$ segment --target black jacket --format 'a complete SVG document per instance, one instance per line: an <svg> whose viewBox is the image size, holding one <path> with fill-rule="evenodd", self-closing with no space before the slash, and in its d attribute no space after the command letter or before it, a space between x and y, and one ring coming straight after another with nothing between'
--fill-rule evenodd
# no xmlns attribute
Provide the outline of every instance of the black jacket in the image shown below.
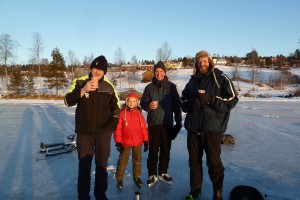
<svg viewBox="0 0 300 200"><path fill-rule="evenodd" d="M107 79L103 77L98 83L99 87L98 90L89 92L84 95L80 98L80 91L90 79L90 75L88 76L84 76L78 79L73 80L73 83L71 87L65 97L65 104L68 106L72 106L77 105L75 116L75 132L78 134L96 134L113 133L116 127L118 122L120 109L118 97L114 87Z"/></svg>
<svg viewBox="0 0 300 200"><path fill-rule="evenodd" d="M223 72L218 69L211 67L210 71L206 75L202 76L198 74L192 75L189 81L182 92L182 110L188 113L187 114L184 125L187 131L194 132L204 132L208 131L213 132L220 132L222 133L226 131L231 109L234 108L238 101L237 95L233 85L231 81ZM197 98L198 94L198 90L205 90L205 94L206 93L211 95L217 98L210 104L201 104L199 109L191 106L193 101Z"/></svg>
<svg viewBox="0 0 300 200"><path fill-rule="evenodd" d="M147 121L148 125L169 125L173 126L174 116L176 124L181 124L182 118L180 107L180 100L178 92L175 84L169 81L166 76L162 81L158 81L154 76L151 83L146 86L140 102L142 109L148 112ZM159 101L158 109L152 110L148 108L149 104L153 101Z"/></svg>

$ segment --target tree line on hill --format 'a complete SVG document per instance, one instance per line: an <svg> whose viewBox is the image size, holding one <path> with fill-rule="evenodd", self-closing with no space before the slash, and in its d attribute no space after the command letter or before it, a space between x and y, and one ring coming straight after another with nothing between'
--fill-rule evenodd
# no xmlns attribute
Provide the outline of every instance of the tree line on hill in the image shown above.
<svg viewBox="0 0 300 200"><path fill-rule="evenodd" d="M69 65L66 65L64 57L57 47L53 49L51 54L52 58L50 62L46 59L40 57L40 56L44 48L40 33L33 33L33 46L30 48L31 56L27 64L7 64L13 59L16 50L19 45L17 41L13 40L9 34L0 34L0 74L2 82L2 92L6 87L7 91L7 96L16 95L27 95L34 96L36 88L34 82L35 77L39 77L39 96L45 95L41 91L42 84L46 83L48 89L56 89L56 96L58 96L58 90L66 87L71 80L82 75L84 73L88 72L90 64L94 58L93 54L89 57L85 56L81 64L73 51L69 50L68 55ZM281 55L266 57L259 56L258 52L254 49L245 55L245 57L231 56L222 56L214 55L212 59L225 59L228 65L248 65L256 68L265 67L272 67L277 66L280 70L284 67L300 67L300 49L296 49L294 53L292 53L288 56ZM156 56L156 60L169 61L177 63L180 62L183 68L194 66L194 57L181 57L174 59L171 58L172 50L166 41L157 49ZM119 67L124 64L135 64L139 63L144 64L155 64L154 60L138 60L135 55L133 55L130 62L125 62L124 54L120 46L115 53L115 63L109 63L109 67ZM71 73L71 77L65 76Z"/></svg>

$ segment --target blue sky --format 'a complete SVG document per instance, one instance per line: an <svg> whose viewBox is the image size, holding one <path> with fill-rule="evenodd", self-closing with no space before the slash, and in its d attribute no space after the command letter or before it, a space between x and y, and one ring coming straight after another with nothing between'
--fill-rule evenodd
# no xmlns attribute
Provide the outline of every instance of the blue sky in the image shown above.
<svg viewBox="0 0 300 200"><path fill-rule="evenodd" d="M17 41L20 45L15 51L17 55L14 62L23 64L28 62L30 55L30 50L33 46L33 35L35 31L41 34L44 50L40 57L51 59L51 53L55 46L59 49L68 63L68 51L72 50L81 63L84 57L105 55L110 63L114 63L116 50L121 47L126 60L131 62L131 58L134 54L138 60L156 60L157 49L166 41L172 50L172 58L188 56L193 57L198 50L207 49L212 54L216 54L228 56L244 56L254 49L262 56L275 56L279 54L288 55L300 47L299 41L300 37L300 0L294 0L218 0L214 1L186 0L153 0L149 1L143 0L56 0L49 1L33 0L0 0L0 34L9 34L13 40Z"/></svg>

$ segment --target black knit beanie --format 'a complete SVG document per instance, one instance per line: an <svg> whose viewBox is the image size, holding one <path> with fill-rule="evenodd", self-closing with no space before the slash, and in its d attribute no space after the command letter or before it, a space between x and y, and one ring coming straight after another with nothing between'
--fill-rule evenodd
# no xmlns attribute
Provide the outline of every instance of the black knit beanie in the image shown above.
<svg viewBox="0 0 300 200"><path fill-rule="evenodd" d="M159 61L154 67L154 73L156 69L159 68L161 68L166 74L166 68L163 62L161 61Z"/></svg>
<svg viewBox="0 0 300 200"><path fill-rule="evenodd" d="M95 68L105 71L104 72L105 75L107 72L108 64L106 59L105 56L102 55L94 59L90 66L90 69Z"/></svg>

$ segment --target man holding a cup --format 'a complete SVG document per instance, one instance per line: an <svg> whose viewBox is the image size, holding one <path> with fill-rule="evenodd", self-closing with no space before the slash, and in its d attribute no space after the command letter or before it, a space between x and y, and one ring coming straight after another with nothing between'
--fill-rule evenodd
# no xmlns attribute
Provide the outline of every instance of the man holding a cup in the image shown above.
<svg viewBox="0 0 300 200"><path fill-rule="evenodd" d="M185 127L188 132L187 141L187 146L189 154L190 178L190 192L186 195L185 199L195 199L201 195L202 184L203 180L202 163L202 157L205 150L206 155L206 163L208 168L208 172L213 188L213 200L222 200L222 193L224 174L224 167L221 160L221 150L222 134L226 131L231 109L234 108L238 101L237 95L231 80L221 71L213 66L214 64L208 52L206 51L199 51L195 57L195 64L194 73L182 92L182 111L187 113L184 124Z"/></svg>
<svg viewBox="0 0 300 200"><path fill-rule="evenodd" d="M91 169L93 159L95 156L95 163L96 167L95 172L95 180L94 195L96 200L108 200L105 193L108 186L108 175L107 171L108 159L110 155L110 144L112 134L116 128L119 120L119 110L120 106L118 97L114 87L104 76L106 74L108 65L106 58L101 55L93 60L90 66L90 74L73 80L73 83L65 97L65 104L68 106L72 106L77 105L75 116L75 131L77 134L77 145L79 165L77 189L78 189L78 199L83 200L90 199Z"/></svg>
<svg viewBox="0 0 300 200"><path fill-rule="evenodd" d="M163 62L159 61L154 67L155 76L153 78L151 83L146 86L140 102L141 108L147 112L147 120L149 136L149 152L147 161L147 165L149 178L147 182L148 186L151 187L157 182L158 178L162 181L172 186L173 181L172 177L168 173L168 167L170 158L171 142L173 138L174 140L182 127L181 123L182 119L180 107L180 98L175 84L169 81L166 75L166 68ZM176 123L174 126L174 118Z"/></svg>

